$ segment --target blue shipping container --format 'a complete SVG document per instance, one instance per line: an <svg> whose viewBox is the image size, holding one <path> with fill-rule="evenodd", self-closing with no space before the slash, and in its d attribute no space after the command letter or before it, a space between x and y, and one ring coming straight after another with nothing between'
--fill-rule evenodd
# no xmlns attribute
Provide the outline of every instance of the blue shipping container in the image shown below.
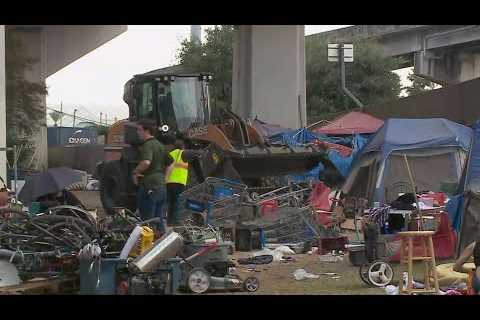
<svg viewBox="0 0 480 320"><path fill-rule="evenodd" d="M73 144L96 144L98 135L96 127L77 128L69 127L47 127L47 134L48 146L55 146Z"/></svg>

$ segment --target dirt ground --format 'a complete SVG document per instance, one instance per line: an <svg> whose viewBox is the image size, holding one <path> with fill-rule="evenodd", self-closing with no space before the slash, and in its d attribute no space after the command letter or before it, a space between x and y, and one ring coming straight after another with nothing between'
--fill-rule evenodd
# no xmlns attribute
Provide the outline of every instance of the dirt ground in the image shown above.
<svg viewBox="0 0 480 320"><path fill-rule="evenodd" d="M320 262L318 254L306 255L308 254L299 254L294 256L297 261L291 262L273 262L267 265L260 265L256 266L255 271L248 271L246 267L242 267L236 268L242 277L254 276L258 278L260 282L260 290L254 294L270 294L274 295L285 294L379 294L384 294L384 290L376 288L369 287L363 283L359 276L358 268L351 265L346 256L343 261L334 263L324 262ZM319 279L307 279L296 281L293 275L294 271L301 268L308 272L320 275ZM330 275L322 275L322 273L334 273L341 278L335 279ZM239 254L241 257L246 255Z"/></svg>
<svg viewBox="0 0 480 320"><path fill-rule="evenodd" d="M248 271L246 267L238 267L237 270L242 277L254 276L258 278L260 282L260 289L255 294L279 295L283 294L294 295L298 294L307 295L315 294L320 295L385 295L385 289L371 287L365 284L361 279L359 275L359 268L352 265L349 260L347 255L344 256L342 261L334 263L328 262L320 262L318 254L299 254L294 256L297 261L291 262L273 262L267 265L257 265L254 271ZM294 271L300 268L304 269L308 272L320 275L318 279L307 279L296 281L293 275ZM415 280L422 282L424 265L417 262L414 266L414 276ZM392 284L397 285L401 274L401 266L397 263L391 263L394 270L394 280ZM236 252L233 259L252 255L250 253L242 253ZM338 274L334 276L328 275L321 275L323 273L334 273ZM229 294L247 294L239 292ZM446 263L449 261L441 261L438 263ZM334 279L335 276L341 276L337 279Z"/></svg>
<svg viewBox="0 0 480 320"><path fill-rule="evenodd" d="M257 265L254 271L249 271L247 266L239 266L237 270L241 277L256 276L260 281L260 289L254 294L267 295L277 295L286 294L290 295L303 294L312 294L325 295L329 294L344 295L382 295L386 293L384 289L371 287L367 285L360 279L359 272L359 268L352 265L349 260L348 255L344 256L343 261L334 263L325 262L321 262L318 254L298 254L293 256L296 261L288 262L275 262L265 265ZM103 215L103 210L98 192L86 191L77 191L75 193L79 199L89 207L98 210L99 215ZM301 268L308 272L320 275L319 279L307 279L299 281L295 280L293 275L294 271ZM417 262L414 266L414 278L418 281L423 282L423 264ZM396 285L401 275L401 266L397 263L393 263L394 273L394 280L392 284ZM235 252L233 259L252 256L252 252ZM250 294L252 293L234 292L227 292L223 291L212 294ZM322 273L336 273L338 279L334 279L332 275L322 275ZM353 233L349 232L347 236L353 239ZM451 262L449 261L437 261L437 264Z"/></svg>

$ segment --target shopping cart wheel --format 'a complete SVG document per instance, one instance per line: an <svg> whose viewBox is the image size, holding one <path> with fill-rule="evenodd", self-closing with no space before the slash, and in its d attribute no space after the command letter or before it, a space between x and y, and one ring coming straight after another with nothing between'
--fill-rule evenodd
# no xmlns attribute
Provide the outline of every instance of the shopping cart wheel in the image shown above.
<svg viewBox="0 0 480 320"><path fill-rule="evenodd" d="M249 292L254 292L258 290L259 286L259 282L258 278L254 277L249 277L245 279L243 283L244 290L245 290Z"/></svg>
<svg viewBox="0 0 480 320"><path fill-rule="evenodd" d="M382 287L386 286L391 283L394 276L394 271L390 264L384 261L378 260L371 263L368 269L368 279L371 284L377 287Z"/></svg>
<svg viewBox="0 0 480 320"><path fill-rule="evenodd" d="M365 264L361 264L359 268L359 274L362 281L366 284L370 286L372 285L369 280L368 273L369 268L371 264L369 263L363 263Z"/></svg>

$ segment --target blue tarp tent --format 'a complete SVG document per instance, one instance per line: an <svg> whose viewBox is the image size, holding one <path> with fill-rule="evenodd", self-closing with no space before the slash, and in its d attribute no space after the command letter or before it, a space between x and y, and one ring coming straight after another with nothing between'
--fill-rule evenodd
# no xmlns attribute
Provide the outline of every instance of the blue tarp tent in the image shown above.
<svg viewBox="0 0 480 320"><path fill-rule="evenodd" d="M438 118L422 119L402 119L392 118L385 121L384 125L365 145L356 161L343 188L344 193L368 198L370 200L386 203L398 197L398 193L410 191L410 186L402 155L406 154L411 165L419 191L440 189L440 185L458 184L465 164L473 133L470 128L445 119Z"/></svg>
<svg viewBox="0 0 480 320"><path fill-rule="evenodd" d="M328 158L333 164L343 177L347 177L351 167L354 158L358 152L366 143L368 135L364 135L356 134L352 136L342 137L332 137L316 133L304 128L295 130L291 129L281 132L269 137L269 141L272 143L282 143L290 145L303 145L313 143L316 139L326 142L346 145L353 148L352 154L348 157L344 157L335 150L328 150ZM320 163L319 165L308 172L301 174L285 176L285 179L290 181L297 182L312 180L314 181L318 179L320 172L324 171L324 166Z"/></svg>
<svg viewBox="0 0 480 320"><path fill-rule="evenodd" d="M473 125L473 140L468 161L467 169L465 170L466 174L463 178L464 183L462 184L458 194L451 198L447 205L447 211L454 227L459 235L458 247L457 254L472 242L476 240L476 238L480 233L480 122Z"/></svg>

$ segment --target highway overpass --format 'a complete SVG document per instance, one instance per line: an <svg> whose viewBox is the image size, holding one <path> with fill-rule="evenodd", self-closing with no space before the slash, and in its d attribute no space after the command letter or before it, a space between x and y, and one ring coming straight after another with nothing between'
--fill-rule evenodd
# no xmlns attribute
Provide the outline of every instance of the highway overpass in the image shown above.
<svg viewBox="0 0 480 320"><path fill-rule="evenodd" d="M414 73L443 85L456 84L480 77L480 26L476 25L357 25L354 26L311 35L307 37L307 41L325 39L331 42L349 42L355 39L374 39L378 41L385 55L392 56L401 56L405 58L406 64L402 67L414 66Z"/></svg>

